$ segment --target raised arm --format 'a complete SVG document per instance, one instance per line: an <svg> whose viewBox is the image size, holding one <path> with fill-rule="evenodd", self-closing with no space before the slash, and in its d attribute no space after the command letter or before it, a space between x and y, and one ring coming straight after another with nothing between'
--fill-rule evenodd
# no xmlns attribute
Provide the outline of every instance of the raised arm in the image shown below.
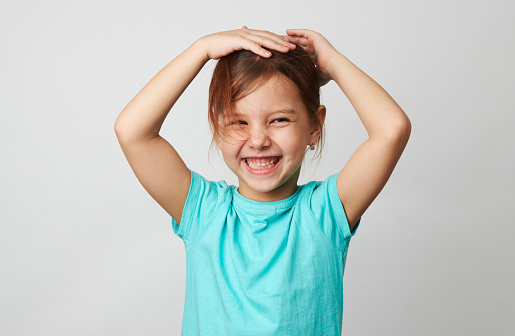
<svg viewBox="0 0 515 336"><path fill-rule="evenodd" d="M267 32L243 28L238 30L216 33L202 37L166 66L140 91L122 111L116 120L114 128L121 147L132 169L140 182L147 191L176 222L180 223L182 212L187 196L191 178L189 170L172 145L160 136L159 132L166 117L177 100L208 60L220 58L237 50L246 49L265 57L270 57L269 52L262 47L287 52L291 47L286 38Z"/></svg>
<svg viewBox="0 0 515 336"><path fill-rule="evenodd" d="M408 141L411 130L411 123L405 113L385 90L338 51L320 34L309 30L299 29L290 29L286 31L290 37L291 41L303 47L311 56L319 70L322 86L330 80L334 80L348 98L366 129L369 137L355 152L340 172L337 181L337 190L346 213L351 231L359 219L384 187L392 173Z"/></svg>

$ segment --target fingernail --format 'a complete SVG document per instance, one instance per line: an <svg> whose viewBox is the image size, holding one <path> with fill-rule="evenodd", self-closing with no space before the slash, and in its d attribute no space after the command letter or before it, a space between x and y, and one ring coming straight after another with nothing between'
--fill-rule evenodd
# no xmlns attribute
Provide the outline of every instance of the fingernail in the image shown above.
<svg viewBox="0 0 515 336"><path fill-rule="evenodd" d="M296 45L294 43L290 43L290 47L291 45L292 47Z"/></svg>

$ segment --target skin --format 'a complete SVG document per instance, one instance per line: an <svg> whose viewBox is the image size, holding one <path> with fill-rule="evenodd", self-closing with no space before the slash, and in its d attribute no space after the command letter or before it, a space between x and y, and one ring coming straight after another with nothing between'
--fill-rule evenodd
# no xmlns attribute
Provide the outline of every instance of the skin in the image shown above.
<svg viewBox="0 0 515 336"><path fill-rule="evenodd" d="M323 85L331 80L335 81L351 103L367 131L369 137L354 153L339 173L337 181L337 190L351 230L362 215L386 184L408 141L412 125L404 112L383 88L340 53L319 33L304 29L288 29L286 37L269 32L244 28L203 36L166 66L151 80L121 112L115 124L115 131L122 149L137 178L148 192L176 222L180 222L190 183L190 171L172 145L158 134L169 111L206 62L212 59L217 59L235 51L245 49L266 58L271 56L264 47L286 53L295 47L292 42L306 50L317 67L321 80L319 84ZM244 146L236 148L221 147L229 166L240 178L240 192L252 198L263 200L275 200L289 197L295 192L300 166L300 149L295 148L271 131L276 125L265 124L266 116L273 108L254 102L254 106L240 106L242 113L249 118L250 135ZM291 160L269 178L249 176L237 164L237 159L260 153L280 154ZM297 138L304 147L307 143L306 138L311 132L300 132ZM251 146L258 140L265 144Z"/></svg>
<svg viewBox="0 0 515 336"><path fill-rule="evenodd" d="M239 193L246 198L257 201L266 202L276 201L290 197L296 190L302 162L304 158L308 144L315 144L320 134L320 127L313 126L310 120L309 115L296 87L289 79L279 75L273 77L263 85L236 103L236 107L239 114L235 124L226 125L225 137L218 140L218 144L225 162L239 180ZM275 166L268 170L250 168L245 159L253 160L272 157L280 159ZM325 107L321 106L317 112L321 121L325 116Z"/></svg>

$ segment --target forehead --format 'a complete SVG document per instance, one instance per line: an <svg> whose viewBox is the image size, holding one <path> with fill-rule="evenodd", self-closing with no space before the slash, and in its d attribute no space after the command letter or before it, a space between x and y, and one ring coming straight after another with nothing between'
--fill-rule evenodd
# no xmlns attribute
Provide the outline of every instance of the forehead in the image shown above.
<svg viewBox="0 0 515 336"><path fill-rule="evenodd" d="M299 91L295 84L290 80L283 76L275 75L254 90L249 94L235 103L235 114L246 114L269 113L280 112L293 114L308 113L300 96Z"/></svg>

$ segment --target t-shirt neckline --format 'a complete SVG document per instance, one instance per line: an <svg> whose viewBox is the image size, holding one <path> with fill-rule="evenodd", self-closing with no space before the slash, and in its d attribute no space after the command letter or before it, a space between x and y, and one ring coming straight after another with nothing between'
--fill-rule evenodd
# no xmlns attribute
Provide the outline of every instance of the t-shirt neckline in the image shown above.
<svg viewBox="0 0 515 336"><path fill-rule="evenodd" d="M234 204L241 207L250 208L261 210L278 209L290 208L295 202L303 187L304 186L297 186L297 189L294 194L285 199L269 202L262 202L248 199L240 194L237 186L230 186L233 194L233 200Z"/></svg>

